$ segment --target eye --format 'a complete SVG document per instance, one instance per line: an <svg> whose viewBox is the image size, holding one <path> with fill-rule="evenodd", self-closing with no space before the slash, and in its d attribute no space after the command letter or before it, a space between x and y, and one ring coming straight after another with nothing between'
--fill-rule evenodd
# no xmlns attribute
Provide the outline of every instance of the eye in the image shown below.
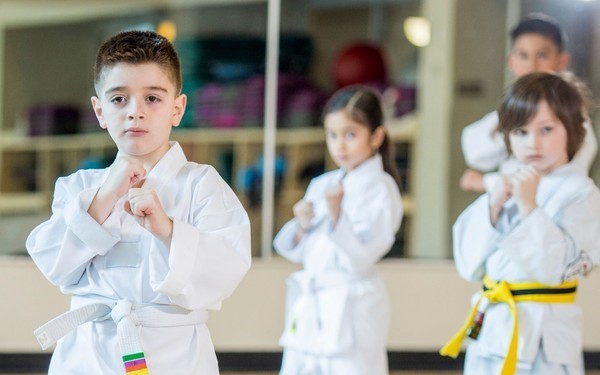
<svg viewBox="0 0 600 375"><path fill-rule="evenodd" d="M330 131L326 131L326 138L332 140L334 140L336 138L336 134L335 133Z"/></svg>
<svg viewBox="0 0 600 375"><path fill-rule="evenodd" d="M345 134L346 138L350 140L355 138L356 134L353 132L348 132Z"/></svg>
<svg viewBox="0 0 600 375"><path fill-rule="evenodd" d="M521 128L516 128L518 129L514 129L511 133L516 136L523 136L527 135L527 131L525 129Z"/></svg>
<svg viewBox="0 0 600 375"><path fill-rule="evenodd" d="M551 132L552 132L553 128L552 126L546 126L542 128L542 132L543 134L547 134Z"/></svg>
<svg viewBox="0 0 600 375"><path fill-rule="evenodd" d="M161 100L158 97L151 95L149 97L148 95L147 101L152 102L158 102Z"/></svg>
<svg viewBox="0 0 600 375"><path fill-rule="evenodd" d="M537 54L537 58L543 60L547 59L548 57L548 53L546 52L541 52Z"/></svg>
<svg viewBox="0 0 600 375"><path fill-rule="evenodd" d="M125 97L121 96L116 96L111 99L110 102L117 104L124 103L126 101Z"/></svg>

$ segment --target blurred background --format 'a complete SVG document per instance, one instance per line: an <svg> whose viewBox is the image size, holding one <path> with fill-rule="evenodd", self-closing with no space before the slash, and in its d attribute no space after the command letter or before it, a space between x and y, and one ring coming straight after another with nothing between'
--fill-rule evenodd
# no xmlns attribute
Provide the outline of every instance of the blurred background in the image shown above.
<svg viewBox="0 0 600 375"><path fill-rule="evenodd" d="M46 282L25 253L24 241L31 228L48 217L55 179L81 168L101 168L111 163L116 151L108 135L98 127L90 105L94 56L101 42L118 31L130 29L153 29L172 39L180 55L188 104L183 124L172 133L191 160L214 165L240 197L252 220L254 266L238 290L209 323L222 365L234 369L274 370L281 357L277 341L283 325L285 278L297 268L274 255L270 246L271 237L292 215L291 206L301 198L310 179L334 167L327 154L320 115L325 99L338 88L355 83L369 84L385 95L388 132L395 144L406 214L395 245L379 266L392 296L394 317L388 341L391 368L408 370L456 370L463 362L438 358L436 351L465 318L470 294L480 286L466 283L457 276L451 257L451 226L456 217L477 195L459 190L458 181L465 167L459 141L462 128L495 108L504 88L513 80L506 66L509 30L528 12L543 12L557 19L567 34L572 70L589 85L597 100L600 94L600 5L598 0L281 0L278 15L269 14L268 0L0 0L0 247L0 297L13 308L0 311L0 373L44 366L49 354L40 352L30 331L68 307L68 298ZM578 297L588 315L584 323L587 362L590 368L600 368L600 323L591 318L600 308L593 293L599 279L593 273ZM274 75L277 89L274 140L265 144L265 106L266 76ZM267 70L269 18L277 16L277 70ZM590 175L600 183L600 168L596 162ZM273 165L273 180L265 178L264 165ZM263 182L272 184L273 195L265 198Z"/></svg>

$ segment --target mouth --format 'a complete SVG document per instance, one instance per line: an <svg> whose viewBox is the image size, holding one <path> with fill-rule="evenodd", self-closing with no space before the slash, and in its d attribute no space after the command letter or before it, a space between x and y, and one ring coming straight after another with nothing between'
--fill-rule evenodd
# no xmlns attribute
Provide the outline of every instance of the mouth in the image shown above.
<svg viewBox="0 0 600 375"><path fill-rule="evenodd" d="M127 129L125 130L125 134L136 135L142 135L148 132L142 129L136 128L130 128L132 129Z"/></svg>
<svg viewBox="0 0 600 375"><path fill-rule="evenodd" d="M533 154L535 155L529 155L526 157L526 161L529 162L535 162L543 159L543 156L538 154Z"/></svg>

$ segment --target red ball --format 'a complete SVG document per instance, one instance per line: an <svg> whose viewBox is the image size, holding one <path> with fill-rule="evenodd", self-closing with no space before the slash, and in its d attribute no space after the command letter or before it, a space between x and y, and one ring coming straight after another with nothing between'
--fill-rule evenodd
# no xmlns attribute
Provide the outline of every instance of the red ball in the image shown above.
<svg viewBox="0 0 600 375"><path fill-rule="evenodd" d="M335 58L333 64L333 75L336 86L339 88L354 84L380 82L385 82L387 79L387 73L382 51L380 47L369 43L364 42L350 45L341 50Z"/></svg>

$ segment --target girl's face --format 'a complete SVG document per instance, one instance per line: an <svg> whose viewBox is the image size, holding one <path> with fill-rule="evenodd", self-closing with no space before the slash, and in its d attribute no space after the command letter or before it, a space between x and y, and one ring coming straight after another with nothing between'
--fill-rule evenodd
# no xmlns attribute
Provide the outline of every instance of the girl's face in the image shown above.
<svg viewBox="0 0 600 375"><path fill-rule="evenodd" d="M135 64L119 63L103 72L103 79L98 88L98 97L93 97L92 102L95 112L101 127L107 129L121 153L138 158L151 165L155 164L169 149L169 138L171 129L179 124L183 115L186 102L185 95L177 95L175 85L169 77L158 64L151 63Z"/></svg>
<svg viewBox="0 0 600 375"><path fill-rule="evenodd" d="M542 174L546 174L563 165L568 163L567 144L567 132L564 126L549 107L546 101L542 100L538 105L537 113L523 126L510 132L509 137L511 148L514 155L521 163L527 164L532 166Z"/></svg>
<svg viewBox="0 0 600 375"><path fill-rule="evenodd" d="M374 133L370 133L368 127L355 121L349 116L345 110L339 110L326 115L324 120L326 135L326 141L329 153L336 164L340 167L345 169L349 172L368 159L372 157L383 141L383 131L382 127L378 127Z"/></svg>

